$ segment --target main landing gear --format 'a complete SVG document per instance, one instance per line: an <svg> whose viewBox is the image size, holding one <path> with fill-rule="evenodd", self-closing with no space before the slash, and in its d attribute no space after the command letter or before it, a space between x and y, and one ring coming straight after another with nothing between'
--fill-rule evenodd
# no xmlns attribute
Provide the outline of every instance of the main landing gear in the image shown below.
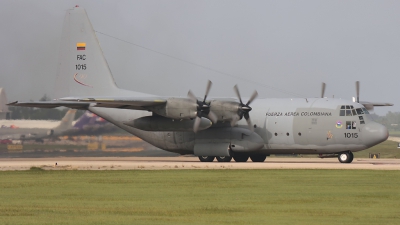
<svg viewBox="0 0 400 225"><path fill-rule="evenodd" d="M232 157L228 156L217 156L216 158L218 162L230 162L232 159Z"/></svg>
<svg viewBox="0 0 400 225"><path fill-rule="evenodd" d="M213 156L199 156L200 161L203 162L213 162L213 161L215 157Z"/></svg>
<svg viewBox="0 0 400 225"><path fill-rule="evenodd" d="M233 157L229 156L216 156L218 157L210 156L201 156L197 157L199 158L201 162L213 162L215 158L216 158L218 162L229 162L233 159L232 158L236 161L234 162L247 162L249 158L253 161L251 162L264 162L267 156L265 155L253 155L239 154L235 154Z"/></svg>
<svg viewBox="0 0 400 225"><path fill-rule="evenodd" d="M338 158L339 162L344 163L350 163L352 162L354 157L352 152L350 151L346 152L343 152L338 154Z"/></svg>

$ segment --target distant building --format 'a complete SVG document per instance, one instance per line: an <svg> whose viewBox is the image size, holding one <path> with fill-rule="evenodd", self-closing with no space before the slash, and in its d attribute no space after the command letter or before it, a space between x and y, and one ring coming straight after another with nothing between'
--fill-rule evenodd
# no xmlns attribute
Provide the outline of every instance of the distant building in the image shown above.
<svg viewBox="0 0 400 225"><path fill-rule="evenodd" d="M0 120L5 119L10 119L10 111L8 110L8 106L6 104L8 103L7 98L5 92L6 91L2 88L0 88Z"/></svg>

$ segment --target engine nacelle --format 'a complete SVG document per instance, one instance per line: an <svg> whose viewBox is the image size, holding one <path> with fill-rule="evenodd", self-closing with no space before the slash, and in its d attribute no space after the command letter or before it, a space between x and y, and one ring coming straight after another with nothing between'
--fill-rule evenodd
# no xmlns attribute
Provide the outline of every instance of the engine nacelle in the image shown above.
<svg viewBox="0 0 400 225"><path fill-rule="evenodd" d="M213 100L211 103L210 108L211 106L211 111L217 116L218 120L219 121L223 122L227 121L231 121L232 119L236 117L239 108L239 104L238 102L230 101Z"/></svg>
<svg viewBox="0 0 400 225"><path fill-rule="evenodd" d="M147 116L136 119L132 121L126 122L124 124L141 130L150 131L193 131L194 121L196 120L175 120L168 118L157 116ZM208 128L213 124L210 120L206 118L201 118L200 124L198 130L203 130Z"/></svg>
<svg viewBox="0 0 400 225"><path fill-rule="evenodd" d="M197 113L197 103L190 99L184 98L169 98L166 103L166 104L158 106L152 107L151 110L152 112L161 116L173 119L191 119L196 117Z"/></svg>

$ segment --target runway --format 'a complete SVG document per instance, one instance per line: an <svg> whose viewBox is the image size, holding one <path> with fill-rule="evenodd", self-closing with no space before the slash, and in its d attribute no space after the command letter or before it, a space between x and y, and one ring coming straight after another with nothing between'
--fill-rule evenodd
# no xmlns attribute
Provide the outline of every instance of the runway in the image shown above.
<svg viewBox="0 0 400 225"><path fill-rule="evenodd" d="M231 163L219 163L215 161L210 163L199 162L198 157L73 157L69 158L0 158L0 171L28 170L32 167L39 167L45 170L176 170L199 169L294 169L350 169L383 170L400 170L400 159L356 159L350 164L340 164L336 158L323 159L317 158L282 158L268 157L264 163L254 163L250 161L243 163L229 162Z"/></svg>

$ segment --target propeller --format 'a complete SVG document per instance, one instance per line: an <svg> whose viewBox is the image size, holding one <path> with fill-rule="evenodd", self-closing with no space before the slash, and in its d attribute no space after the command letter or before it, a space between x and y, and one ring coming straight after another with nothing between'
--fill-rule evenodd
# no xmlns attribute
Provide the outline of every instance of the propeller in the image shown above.
<svg viewBox="0 0 400 225"><path fill-rule="evenodd" d="M359 98L360 86L360 82L358 81L356 81L356 96L357 100L356 98L357 102L358 104L359 102Z"/></svg>
<svg viewBox="0 0 400 225"><path fill-rule="evenodd" d="M359 97L360 95L360 81L356 81L355 86L356 84L356 96L355 100L353 96L353 102L355 102L360 103ZM363 102L361 103L368 111L373 112L374 110L374 104L372 103L367 102Z"/></svg>
<svg viewBox="0 0 400 225"><path fill-rule="evenodd" d="M321 98L324 98L325 91L326 87L326 83L322 82L321 96Z"/></svg>
<svg viewBox="0 0 400 225"><path fill-rule="evenodd" d="M252 95L246 104L243 104L239 90L237 85L235 85L234 88L234 90L240 102L240 103L236 117L231 121L231 126L234 126L238 121L244 117L246 120L250 130L252 131L254 130L249 114L249 112L253 109L249 106L258 95L257 91L254 91Z"/></svg>
<svg viewBox="0 0 400 225"><path fill-rule="evenodd" d="M205 94L203 101L199 101L195 95L189 90L188 95L189 98L196 102L197 106L197 113L193 129L194 132L196 133L198 130L201 120L202 117L207 117L214 123L216 123L218 119L217 120L217 116L210 110L210 106L209 102L207 105L206 100L212 85L212 83L209 79L207 85L207 86Z"/></svg>

